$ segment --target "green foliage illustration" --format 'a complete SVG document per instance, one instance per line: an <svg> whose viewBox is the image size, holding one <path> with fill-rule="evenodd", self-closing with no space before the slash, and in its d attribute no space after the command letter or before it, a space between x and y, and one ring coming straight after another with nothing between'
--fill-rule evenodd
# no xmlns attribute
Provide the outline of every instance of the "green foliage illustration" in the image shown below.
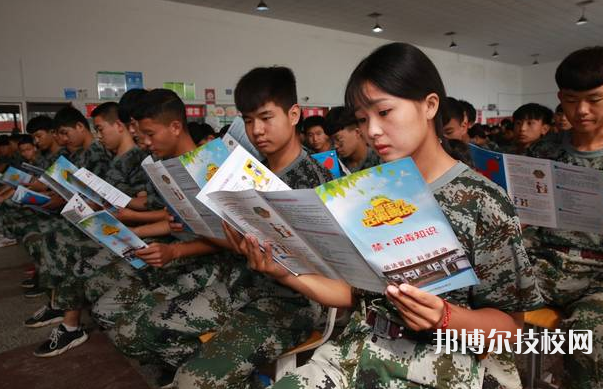
<svg viewBox="0 0 603 389"><path fill-rule="evenodd" d="M87 230L91 228L93 224L94 223L93 218L88 218L80 221L79 224L81 227Z"/></svg>
<svg viewBox="0 0 603 389"><path fill-rule="evenodd" d="M336 180L331 181L320 186L315 189L317 193L324 203L330 196L334 198L338 196L345 198L347 191L355 187L358 181L362 178L369 177L371 169L367 169L359 172L357 172L351 175L342 177Z"/></svg>

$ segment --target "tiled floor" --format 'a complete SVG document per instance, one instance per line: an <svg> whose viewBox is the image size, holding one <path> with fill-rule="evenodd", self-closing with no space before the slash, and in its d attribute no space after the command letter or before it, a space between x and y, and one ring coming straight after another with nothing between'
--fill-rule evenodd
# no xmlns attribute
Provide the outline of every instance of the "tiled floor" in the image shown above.
<svg viewBox="0 0 603 389"><path fill-rule="evenodd" d="M60 356L52 358L37 358L32 355L33 351L38 344L47 338L53 326L36 329L30 329L23 326L22 322L47 301L46 297L27 299L23 297L20 283L23 278L23 272L28 262L28 255L19 245L0 249L0 389L17 388L40 389L84 388L89 389L112 388L145 389L149 388L145 378L140 373L140 369L117 351L103 334L93 330L89 339L85 344Z"/></svg>

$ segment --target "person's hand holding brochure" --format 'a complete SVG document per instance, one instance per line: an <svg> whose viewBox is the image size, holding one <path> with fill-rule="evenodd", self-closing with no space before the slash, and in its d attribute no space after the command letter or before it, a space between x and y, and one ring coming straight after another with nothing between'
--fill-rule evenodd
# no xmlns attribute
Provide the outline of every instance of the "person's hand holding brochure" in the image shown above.
<svg viewBox="0 0 603 389"><path fill-rule="evenodd" d="M353 286L362 289L381 293L389 283L409 283L436 294L476 284L478 280L461 246L431 192L411 159L407 158L362 171L324 184L313 190L288 190L282 187L275 191L264 192L249 188L248 181L240 178L241 170L234 161L241 165L243 159L235 157L236 149L223 166L231 166L217 173L200 194L209 197L212 205L221 216L242 233L251 233L261 242L270 241L273 258L295 274L320 273L332 279L343 279ZM268 169L262 165L252 165L261 183Z"/></svg>

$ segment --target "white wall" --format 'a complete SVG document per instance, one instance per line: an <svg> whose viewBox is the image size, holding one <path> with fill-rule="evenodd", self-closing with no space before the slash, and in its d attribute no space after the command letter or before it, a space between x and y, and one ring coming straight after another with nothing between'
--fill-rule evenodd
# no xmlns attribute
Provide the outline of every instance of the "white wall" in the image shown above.
<svg viewBox="0 0 603 389"><path fill-rule="evenodd" d="M529 66L522 69L523 86L522 84L523 103L533 102L542 104L554 110L559 102L557 96L557 87L555 81L555 71L560 62L553 62L543 63L536 66Z"/></svg>
<svg viewBox="0 0 603 389"><path fill-rule="evenodd" d="M386 41L366 36L206 8L157 0L21 0L0 2L0 101L61 101L64 87L87 89L90 100L96 97L96 72L101 70L118 71L143 71L145 87L160 87L164 81L196 82L197 97L202 99L204 88L216 88L218 103L232 102L232 96L225 95L225 89L234 87L238 78L253 66L279 64L290 66L297 75L299 97L310 97L307 104L334 105L341 103L345 83L354 66L373 49ZM440 71L450 95L465 98L480 109L490 103L497 104L502 111L511 111L522 103L522 71L520 67L433 49L425 49Z"/></svg>

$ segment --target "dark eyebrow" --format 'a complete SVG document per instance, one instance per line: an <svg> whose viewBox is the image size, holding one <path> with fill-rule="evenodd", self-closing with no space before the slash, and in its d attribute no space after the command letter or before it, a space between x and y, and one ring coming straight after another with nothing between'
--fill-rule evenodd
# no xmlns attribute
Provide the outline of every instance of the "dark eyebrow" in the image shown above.
<svg viewBox="0 0 603 389"><path fill-rule="evenodd" d="M381 99L368 100L367 99L365 104L363 104L364 108L369 108L375 105L384 101L389 100L386 98L379 98ZM359 109L358 109L354 112L356 113Z"/></svg>

